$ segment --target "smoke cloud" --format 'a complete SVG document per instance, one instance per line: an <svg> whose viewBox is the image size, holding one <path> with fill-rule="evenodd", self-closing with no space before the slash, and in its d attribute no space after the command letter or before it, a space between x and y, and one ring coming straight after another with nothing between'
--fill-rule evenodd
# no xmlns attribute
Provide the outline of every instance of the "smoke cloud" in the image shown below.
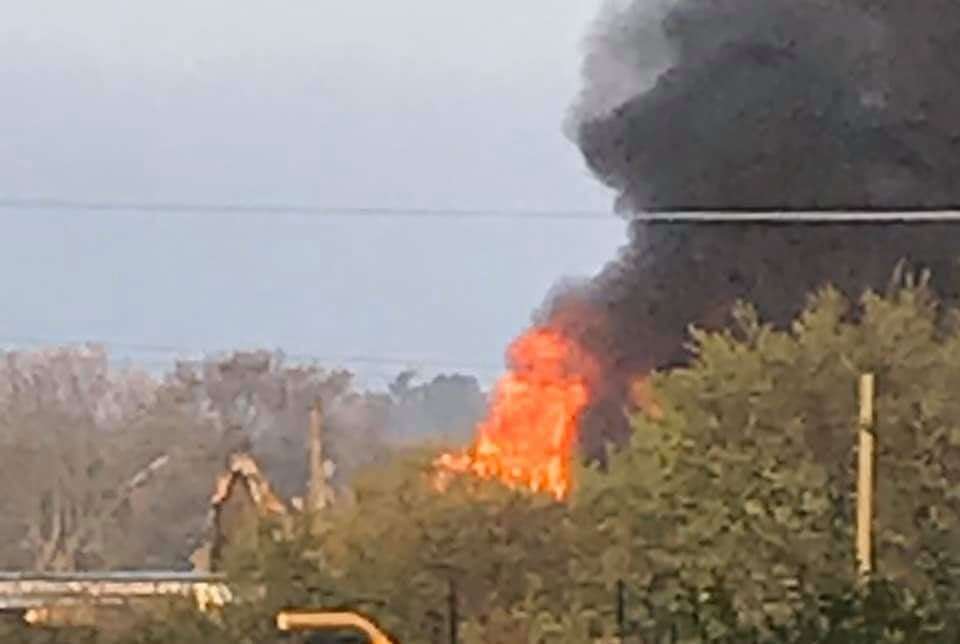
<svg viewBox="0 0 960 644"><path fill-rule="evenodd" d="M775 209L944 207L957 204L960 130L960 93L953 90L960 78L960 66L953 50L960 31L960 5L942 0L919 3L865 0L683 0L666 11L640 10L650 2L638 2L599 21L584 63L585 88L575 112L576 139L590 168L602 181L619 192L621 210L741 208ZM623 98L621 88L644 85L659 62L650 50L659 40L667 49L669 64L648 90ZM606 95L623 102L609 110L598 97ZM653 38L651 20L658 20L660 38Z"/></svg>
<svg viewBox="0 0 960 644"><path fill-rule="evenodd" d="M867 0L679 0L662 6L638 1L607 6L587 44L583 89L567 127L596 178L617 191L616 209L622 213L692 210L853 211L952 208L960 204L960 64L953 50L960 36L960 4L943 0L919 3ZM785 324L804 305L806 293L829 282L855 297L867 288L884 288L898 260L932 269L934 286L947 301L958 301L955 239L960 228L946 224L696 224L655 222L630 224L630 237L621 254L592 281L551 295L544 312L569 328L607 361L609 378L604 395L587 418L586 440L597 443L626 434L620 410L628 377L684 358L683 344L689 323L722 324L735 298L751 300L767 320ZM585 318L567 312L586 308L597 313Z"/></svg>

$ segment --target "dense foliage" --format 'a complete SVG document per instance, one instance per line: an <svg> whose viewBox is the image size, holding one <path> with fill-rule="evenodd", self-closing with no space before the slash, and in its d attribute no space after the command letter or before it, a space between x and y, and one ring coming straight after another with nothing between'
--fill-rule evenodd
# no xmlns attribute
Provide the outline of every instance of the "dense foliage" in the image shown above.
<svg viewBox="0 0 960 644"><path fill-rule="evenodd" d="M720 332L691 331L695 359L686 367L654 375L653 384L663 414L634 413L632 442L611 453L605 468L581 467L575 497L567 504L466 479L444 493L436 492L429 476L430 450L407 450L357 476L351 497L289 539L252 552L229 553L237 588L265 588L255 605L227 608L220 624L185 615L143 629L140 641L268 641L272 612L290 606L352 607L372 616L404 643L446 641L453 596L463 643L588 642L623 630L646 641L776 642L948 642L960 632L954 553L960 540L960 402L952 392L960 377L960 314L942 309L924 283L908 279L885 295L868 294L854 304L829 287L816 294L790 329L778 330L761 322L749 305L737 306L737 326ZM867 370L877 375L877 437L876 580L862 586L855 577L853 557L854 477L858 375Z"/></svg>

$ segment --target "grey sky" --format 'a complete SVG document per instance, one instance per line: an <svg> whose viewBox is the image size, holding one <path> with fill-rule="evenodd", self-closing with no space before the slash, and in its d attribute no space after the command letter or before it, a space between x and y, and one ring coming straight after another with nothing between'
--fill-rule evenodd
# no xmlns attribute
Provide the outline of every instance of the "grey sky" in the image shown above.
<svg viewBox="0 0 960 644"><path fill-rule="evenodd" d="M578 90L583 38L600 2L583 0L352 2L289 0L285 3L165 0L161 2L6 0L0 39L0 196L123 200L315 204L319 206L610 210L611 195L588 175L575 148L562 134L562 120ZM450 221L434 219L311 218L281 215L204 216L0 211L6 242L0 257L0 341L7 337L88 338L210 349L257 345L322 356L352 355L402 357L457 364L500 364L504 346L522 327L556 278L594 273L623 241L623 224L611 215L592 221ZM161 361L171 354L139 352L137 356ZM394 367L366 367L371 376Z"/></svg>

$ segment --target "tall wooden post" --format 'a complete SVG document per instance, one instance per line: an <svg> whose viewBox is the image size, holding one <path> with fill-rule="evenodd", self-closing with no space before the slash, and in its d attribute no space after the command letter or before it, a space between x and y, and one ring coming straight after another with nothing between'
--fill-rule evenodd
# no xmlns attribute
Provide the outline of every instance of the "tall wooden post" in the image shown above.
<svg viewBox="0 0 960 644"><path fill-rule="evenodd" d="M875 450L875 439L873 431L874 409L874 374L864 374L860 376L859 391L859 403L860 407L859 418L857 507L857 522L856 545L858 568L861 578L866 578L873 572L872 533Z"/></svg>
<svg viewBox="0 0 960 644"><path fill-rule="evenodd" d="M452 577L449 581L448 594L448 617L449 639L449 644L458 644L459 640L459 622L457 588L456 581Z"/></svg>
<svg viewBox="0 0 960 644"><path fill-rule="evenodd" d="M323 427L322 406L319 400L314 403L310 411L309 432L309 473L307 507L308 511L315 512L322 510L326 505L328 496L326 474L324 469L323 448L323 439L322 435Z"/></svg>
<svg viewBox="0 0 960 644"><path fill-rule="evenodd" d="M617 631L618 642L625 642L626 637L625 596L625 584L622 579L618 579L616 586L616 609Z"/></svg>

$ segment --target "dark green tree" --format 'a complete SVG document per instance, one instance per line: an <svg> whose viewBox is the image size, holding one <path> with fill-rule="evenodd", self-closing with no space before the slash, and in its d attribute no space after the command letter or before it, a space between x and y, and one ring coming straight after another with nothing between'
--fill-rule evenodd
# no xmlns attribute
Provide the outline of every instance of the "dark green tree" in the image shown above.
<svg viewBox="0 0 960 644"><path fill-rule="evenodd" d="M665 414L659 421L638 413L631 445L613 455L607 473L585 472L576 505L587 517L577 523L598 527L595 537L605 543L599 571L629 569L631 581L657 595L656 583L666 583L665 598L682 586L706 587L721 570L737 612L756 620L788 618L799 593L830 587L853 576L854 465L858 375L866 371L877 375L878 482L876 497L876 564L882 575L920 591L934 588L945 570L944 553L955 551L960 541L956 497L958 486L960 401L952 393L960 374L960 346L955 313L941 309L923 281L906 277L884 296L868 292L856 305L830 287L818 292L788 331L762 323L748 304L736 307L736 327L718 332L692 331L693 365L655 375L655 388Z"/></svg>

